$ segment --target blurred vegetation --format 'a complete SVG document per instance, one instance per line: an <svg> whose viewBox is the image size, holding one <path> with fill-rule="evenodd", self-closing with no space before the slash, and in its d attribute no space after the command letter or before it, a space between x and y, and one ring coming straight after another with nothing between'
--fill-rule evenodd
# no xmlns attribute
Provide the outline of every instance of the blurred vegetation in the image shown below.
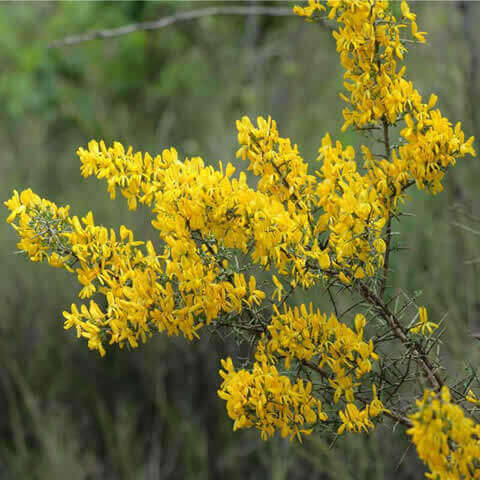
<svg viewBox="0 0 480 480"><path fill-rule="evenodd" d="M138 237L155 240L146 210L131 214L122 200L109 201L103 184L81 178L75 150L92 138L119 141L152 154L174 145L182 155L199 155L212 164L233 160L236 148L235 120L242 116L273 115L282 134L292 138L315 169L316 152L324 132L356 146L362 139L350 132L340 133L342 104L338 96L342 74L329 31L295 17L208 17L155 31L49 50L48 43L71 34L157 19L175 12L221 2L108 1L87 2L2 3L0 21L0 59L3 71L0 80L0 191L6 200L12 189L31 188L58 203L69 203L77 215L92 210L97 221L114 227L123 223L133 228ZM387 423L369 436L314 435L301 446L277 438L264 444L255 431L233 432L222 401L217 398L219 357L233 353L230 341L211 336L194 344L160 335L137 351L110 351L103 360L62 328L62 313L75 299L79 286L67 273L31 263L15 254L15 234L5 223L0 226L1 297L3 305L0 320L0 479L273 479L344 479L423 478L423 469L399 428ZM480 201L478 195L480 166L477 159L459 163L448 175L445 192L435 197L413 192L406 211L412 213L394 227L401 233L397 244L408 249L395 255L390 292L418 292L433 321L444 319L444 355L451 379L460 376L465 367L478 365L480 354L468 333L480 329L479 268ZM420 24L429 34L429 45L410 48L409 76L425 96L437 92L441 110L453 121L462 120L467 133L480 136L476 113L480 100L476 90L480 34L472 25L478 24L480 5L473 2L414 2ZM305 294L327 309L328 301L314 292Z"/></svg>

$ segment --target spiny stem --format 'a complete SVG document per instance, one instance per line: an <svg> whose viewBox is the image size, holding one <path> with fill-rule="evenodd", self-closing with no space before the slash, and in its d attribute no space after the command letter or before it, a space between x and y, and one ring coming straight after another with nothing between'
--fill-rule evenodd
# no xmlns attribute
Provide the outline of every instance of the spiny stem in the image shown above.
<svg viewBox="0 0 480 480"><path fill-rule="evenodd" d="M378 295L363 283L358 282L359 289L361 294L369 303L375 307L382 317L387 323L396 337L405 345L411 347L418 356L418 361L420 366L427 376L434 389L439 391L443 385L443 381L438 373L437 368L435 368L421 344L417 342L412 342L408 339L406 330L402 325L399 320Z"/></svg>

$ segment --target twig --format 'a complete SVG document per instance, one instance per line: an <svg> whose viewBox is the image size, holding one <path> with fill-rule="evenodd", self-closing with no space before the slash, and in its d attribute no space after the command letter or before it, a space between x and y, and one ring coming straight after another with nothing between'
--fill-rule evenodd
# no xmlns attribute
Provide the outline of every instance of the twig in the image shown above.
<svg viewBox="0 0 480 480"><path fill-rule="evenodd" d="M412 357L410 354L408 357L407 366L405 372L400 380L397 384L393 391L390 394L388 401L394 397L394 396L404 383L410 372L410 368Z"/></svg>
<svg viewBox="0 0 480 480"><path fill-rule="evenodd" d="M331 292L330 288L331 287L327 288L327 289L331 302L333 305L336 317L339 318L339 316L336 303Z"/></svg>
<svg viewBox="0 0 480 480"><path fill-rule="evenodd" d="M48 48L55 48L87 42L95 40L106 39L127 35L135 32L156 30L164 28L176 23L193 20L208 16L251 15L282 16L293 16L292 8L282 7L239 6L219 6L185 11L181 11L173 15L161 18L157 20L153 21L131 24L111 29L98 30L70 36L64 38L53 42L48 45Z"/></svg>
<svg viewBox="0 0 480 480"><path fill-rule="evenodd" d="M413 425L410 419L392 410L384 410L383 413L386 416L407 427L412 427ZM322 369L311 362L303 360L302 364L307 367L319 373L323 377L327 379L330 378L329 373ZM356 397L365 404L368 404L364 399Z"/></svg>
<svg viewBox="0 0 480 480"><path fill-rule="evenodd" d="M394 335L405 345L411 345L412 349L417 353L420 366L427 376L433 387L438 391L443 386L443 382L436 369L421 345L417 342L411 343L407 337L407 333L397 317L393 314L380 297L378 296L364 284L360 282L358 282L359 291L364 298L375 307L381 315L387 322Z"/></svg>
<svg viewBox="0 0 480 480"><path fill-rule="evenodd" d="M338 321L339 320L349 312L354 309L358 306L364 303L364 300L362 300L360 301L355 303L342 312L338 317Z"/></svg>
<svg viewBox="0 0 480 480"><path fill-rule="evenodd" d="M412 443L410 443L405 450L402 456L399 461L394 470L394 472L398 472L397 471L400 467L400 466L404 460L408 452L412 445Z"/></svg>
<svg viewBox="0 0 480 480"><path fill-rule="evenodd" d="M388 410L383 412L383 416L384 415L394 420L400 424L404 425L404 426L409 428L413 426L413 424L411 420L391 410Z"/></svg>
<svg viewBox="0 0 480 480"><path fill-rule="evenodd" d="M406 427L412 427L413 425L412 421L407 417L403 416L403 415L392 410L383 410L382 414L394 420L398 423L403 425ZM357 398L367 407L368 403L365 399L358 397Z"/></svg>
<svg viewBox="0 0 480 480"><path fill-rule="evenodd" d="M463 225L457 222L451 222L452 225L458 227L463 230L473 234L476 235L480 235L480 231L475 230L465 225Z"/></svg>
<svg viewBox="0 0 480 480"><path fill-rule="evenodd" d="M323 378L329 379L331 377L329 373L320 367L309 361L303 359L302 364L305 366L315 371L320 374Z"/></svg>

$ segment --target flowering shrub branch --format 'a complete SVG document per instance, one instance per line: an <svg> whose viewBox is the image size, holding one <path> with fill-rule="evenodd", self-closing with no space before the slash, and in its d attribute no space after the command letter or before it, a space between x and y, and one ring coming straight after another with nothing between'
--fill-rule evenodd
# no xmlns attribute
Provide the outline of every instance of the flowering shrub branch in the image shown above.
<svg viewBox="0 0 480 480"><path fill-rule="evenodd" d="M472 137L466 140L460 124L454 126L435 108L435 94L425 103L401 66L409 42L424 43L426 34L418 30L415 15L402 0L400 18L394 16L387 0L311 1L293 12L313 22L326 15L338 25L333 34L344 71L344 129L351 128L368 135L383 149L381 154L362 144L360 153L325 134L319 147L318 170L311 173L292 140L280 136L275 120L259 117L255 123L246 117L237 122L239 148L237 155L258 178L256 189L249 186L244 171L235 177L235 165L207 166L200 157L180 160L173 147L154 157L115 144L110 147L93 141L78 150L82 175L105 180L112 199L119 189L133 211L142 203L152 210L152 225L159 233L159 246L134 240L132 232L123 225L118 232L95 224L91 212L81 219L69 215L69 207L59 207L28 190L16 193L5 203L10 212L8 219L20 237L18 247L33 261L45 261L74 273L82 287L78 296L90 302L64 312L66 330L75 327L78 336L88 339L88 346L105 356L107 345L136 347L158 330L193 340L206 328L231 330L254 347L251 363L239 369L230 357L221 361L219 397L224 400L235 429L256 427L264 440L279 432L282 437L298 438L322 430L369 432L385 417L406 426L422 460L430 467L429 478L478 478L480 474L480 424L468 416L479 402L473 392L451 392L443 376L439 359L431 353L439 323L429 320L426 308L419 305L411 316L413 301L387 298L386 289L392 250L392 221L400 215L410 187L438 194L446 171L467 154L475 155ZM321 284L331 300L334 313L321 312L312 305L292 306L287 300L297 288L308 289ZM362 299L350 309L340 314L332 291L336 287ZM398 391L409 383L412 403L406 404ZM270 283L257 285L257 271L270 272ZM391 127L400 125L400 138L393 144ZM401 37L408 27L411 38ZM412 406L419 393L424 397Z"/></svg>

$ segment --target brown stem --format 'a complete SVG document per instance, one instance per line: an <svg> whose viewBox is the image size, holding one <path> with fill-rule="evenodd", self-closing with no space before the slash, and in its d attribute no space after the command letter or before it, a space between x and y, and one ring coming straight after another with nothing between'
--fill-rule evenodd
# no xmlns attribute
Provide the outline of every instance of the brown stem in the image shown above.
<svg viewBox="0 0 480 480"><path fill-rule="evenodd" d="M173 15L161 18L154 21L125 25L117 28L93 31L71 36L55 41L48 45L48 48L54 48L82 43L90 41L118 37L141 31L150 31L164 28L179 22L189 21L207 16L248 15L289 16L294 16L292 8L284 7L252 6L218 6L185 11L181 11Z"/></svg>
<svg viewBox="0 0 480 480"><path fill-rule="evenodd" d="M407 427L412 427L413 425L411 421L406 417L392 410L388 410L383 412L384 415ZM331 377L326 371L312 363L305 360L301 363L305 366L317 372L323 377L327 379ZM365 405L369 403L365 399L360 399Z"/></svg>
<svg viewBox="0 0 480 480"><path fill-rule="evenodd" d="M429 358L421 344L417 342L412 343L407 336L407 332L398 319L390 310L380 297L363 283L358 282L357 284L361 294L370 304L374 306L382 317L387 322L393 333L402 343L412 349L418 356L419 365L425 373L434 389L438 391L443 385L443 381L439 375L437 370Z"/></svg>
<svg viewBox="0 0 480 480"><path fill-rule="evenodd" d="M389 410L390 411L384 411L383 414L384 415L409 428L413 426L413 424L410 419L397 413L393 411Z"/></svg>
<svg viewBox="0 0 480 480"><path fill-rule="evenodd" d="M328 379L331 377L329 373L325 370L320 367L319 367L313 363L303 359L302 364L305 366L318 373L324 378Z"/></svg>

